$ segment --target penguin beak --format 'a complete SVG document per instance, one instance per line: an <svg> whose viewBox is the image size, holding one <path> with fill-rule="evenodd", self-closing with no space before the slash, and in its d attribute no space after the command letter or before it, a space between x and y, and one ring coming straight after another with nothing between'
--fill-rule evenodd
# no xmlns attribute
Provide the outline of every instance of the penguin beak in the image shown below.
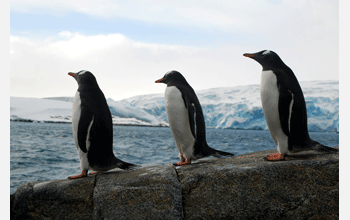
<svg viewBox="0 0 350 220"><path fill-rule="evenodd" d="M163 78L156 80L155 83L159 83L163 82Z"/></svg>
<svg viewBox="0 0 350 220"><path fill-rule="evenodd" d="M75 77L77 75L71 72L70 72L67 74L73 77Z"/></svg>
<svg viewBox="0 0 350 220"><path fill-rule="evenodd" d="M246 53L244 54L243 55L243 56L251 58L253 58L257 55L253 54Z"/></svg>

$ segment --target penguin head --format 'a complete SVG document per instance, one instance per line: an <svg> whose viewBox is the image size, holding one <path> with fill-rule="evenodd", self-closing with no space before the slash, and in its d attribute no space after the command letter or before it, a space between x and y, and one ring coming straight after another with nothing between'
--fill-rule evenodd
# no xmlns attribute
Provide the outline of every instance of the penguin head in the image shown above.
<svg viewBox="0 0 350 220"><path fill-rule="evenodd" d="M168 85L169 86L177 85L182 84L188 84L186 80L180 72L173 70L168 72L163 76L163 78L156 80L155 83L164 83Z"/></svg>
<svg viewBox="0 0 350 220"><path fill-rule="evenodd" d="M88 71L84 70L82 70L76 73L70 72L69 71L68 75L72 76L77 82L79 86L84 85L88 85L92 86L97 85L97 83L96 79L92 73Z"/></svg>
<svg viewBox="0 0 350 220"><path fill-rule="evenodd" d="M274 52L270 50L265 50L255 53L246 53L242 55L253 59L262 65L264 71L265 70L270 70L273 68L275 68L284 65L284 64L280 57Z"/></svg>

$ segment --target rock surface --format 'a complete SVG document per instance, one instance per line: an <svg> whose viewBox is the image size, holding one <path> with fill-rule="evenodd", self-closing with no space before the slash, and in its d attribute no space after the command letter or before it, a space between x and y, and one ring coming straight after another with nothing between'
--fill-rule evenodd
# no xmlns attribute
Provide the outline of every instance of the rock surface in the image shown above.
<svg viewBox="0 0 350 220"><path fill-rule="evenodd" d="M145 167L129 171L117 171L100 174L77 180L61 180L29 183L21 185L11 197L11 219L339 219L339 154L322 154L310 151L301 153L286 157L286 161L280 162L269 162L264 159L267 154L277 152L273 150L268 150L222 159L203 159L191 165L182 167L166 166L161 165Z"/></svg>

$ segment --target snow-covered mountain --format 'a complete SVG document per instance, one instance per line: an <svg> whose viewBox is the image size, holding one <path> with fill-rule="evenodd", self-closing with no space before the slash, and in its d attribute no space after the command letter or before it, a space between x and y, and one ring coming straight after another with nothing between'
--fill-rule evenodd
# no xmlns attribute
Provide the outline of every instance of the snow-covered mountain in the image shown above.
<svg viewBox="0 0 350 220"><path fill-rule="evenodd" d="M245 129L262 129L266 131L267 127L262 110L260 98L259 85L249 85L245 86L240 86L224 88L218 88L196 91L197 95L202 106L207 127L220 128ZM339 131L339 81L312 81L310 82L301 82L301 86L303 90L307 106L309 131ZM168 125L164 101L164 94L151 94L132 97L119 101L107 100L112 114L114 123L120 124L159 126L164 126ZM43 99L25 98L21 98L11 97L11 119L28 119L40 121L63 121L70 122L72 99L71 97L63 97Z"/></svg>
<svg viewBox="0 0 350 220"><path fill-rule="evenodd" d="M195 91L201 104L205 116L206 126L216 128L249 129L257 129L268 130L262 109L260 97L260 85L249 85L245 86L241 86L222 88L216 88L205 90ZM310 131L339 131L339 81L311 81L300 83L303 90L306 102L308 115L308 123ZM164 94L136 96L123 100L138 108L142 109L162 120L167 121L164 103Z"/></svg>
<svg viewBox="0 0 350 220"><path fill-rule="evenodd" d="M25 121L48 122L63 122L70 123L71 121L72 107L73 97L62 97L46 98L42 99L38 98L32 98L10 97L10 119L17 121ZM108 98L107 102L112 114L113 124L122 125L156 126L168 126L167 122L163 121L141 109L132 106L128 103L124 101L114 101Z"/></svg>

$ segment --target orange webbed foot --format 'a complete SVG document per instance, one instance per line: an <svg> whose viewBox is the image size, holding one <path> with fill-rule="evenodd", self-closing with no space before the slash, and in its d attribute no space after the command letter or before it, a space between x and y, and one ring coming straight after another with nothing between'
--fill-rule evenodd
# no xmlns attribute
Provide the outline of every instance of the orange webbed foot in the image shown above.
<svg viewBox="0 0 350 220"><path fill-rule="evenodd" d="M280 161L285 159L285 155L280 153L272 153L274 154L270 154L266 159L269 161Z"/></svg>
<svg viewBox="0 0 350 220"><path fill-rule="evenodd" d="M83 170L81 174L73 176L68 177L68 179L77 179L87 177L87 173L88 171L87 170Z"/></svg>
<svg viewBox="0 0 350 220"><path fill-rule="evenodd" d="M173 164L176 166L182 166L191 164L191 159L186 159L186 161L182 161L182 159L180 162Z"/></svg>

